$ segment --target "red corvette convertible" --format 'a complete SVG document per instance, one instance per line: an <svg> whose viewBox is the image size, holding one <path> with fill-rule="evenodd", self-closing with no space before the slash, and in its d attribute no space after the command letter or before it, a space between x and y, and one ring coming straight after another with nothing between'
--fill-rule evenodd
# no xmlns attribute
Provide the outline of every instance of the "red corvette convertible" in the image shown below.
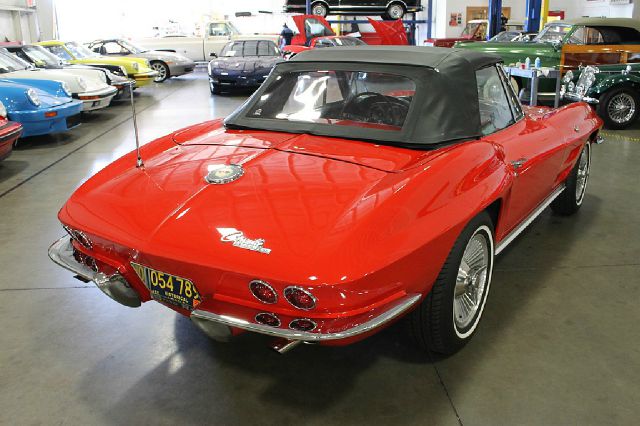
<svg viewBox="0 0 640 426"><path fill-rule="evenodd" d="M601 121L587 105L579 102L558 109L522 108L495 55L443 48L362 46L357 48L314 49L276 66L262 87L228 119L202 123L176 132L141 147L144 165L137 167L135 151L124 156L81 185L58 214L68 234L49 249L52 260L98 286L104 293L126 306L136 306L153 299L188 317L209 335L222 340L246 330L276 337L272 347L283 352L299 343L347 344L372 334L404 315L408 315L419 344L427 351L451 355L474 335L488 297L494 257L549 205L559 214L576 213L585 198L593 142L598 142Z"/></svg>

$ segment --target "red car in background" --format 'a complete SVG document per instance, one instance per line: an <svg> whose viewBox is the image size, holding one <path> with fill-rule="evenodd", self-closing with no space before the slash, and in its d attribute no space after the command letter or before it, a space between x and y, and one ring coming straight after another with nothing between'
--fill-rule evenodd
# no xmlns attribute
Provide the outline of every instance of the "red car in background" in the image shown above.
<svg viewBox="0 0 640 426"><path fill-rule="evenodd" d="M292 15L295 26L298 31L295 33L290 46L303 46L310 47L314 39L332 37L336 37L336 34L327 20L320 16L312 15ZM371 45L408 45L408 39L406 31L401 20L389 21L379 21L368 18L369 23L373 26L374 32L363 32L356 28L360 39L365 43ZM304 49L289 48L288 51L296 53Z"/></svg>
<svg viewBox="0 0 640 426"><path fill-rule="evenodd" d="M282 50L284 58L289 59L299 53L310 49L330 47L349 47L366 45L367 44L358 38L347 36L327 36L323 37L316 37L312 39L309 46L297 45L292 45L284 46Z"/></svg>
<svg viewBox="0 0 640 426"><path fill-rule="evenodd" d="M486 41L488 26L488 20L480 19L469 21L459 37L447 38L429 38L424 41L424 46L445 47L453 47L456 42ZM516 22L513 22L505 24L505 31L524 31L524 24Z"/></svg>
<svg viewBox="0 0 640 426"><path fill-rule="evenodd" d="M549 206L559 215L575 214L585 199L593 144L603 123L586 103L575 103L557 109L521 107L497 56L481 52L409 46L361 46L357 48L312 49L276 65L258 91L225 120L214 120L182 129L142 146L139 167L135 151L115 161L85 182L62 207L58 216L68 234L49 248L50 259L83 279L93 281L107 296L129 307L154 300L188 317L209 336L223 340L246 331L275 337L272 347L281 353L303 342L341 346L367 337L406 315L420 347L431 353L450 354L460 350L475 333L489 293L494 258Z"/></svg>
<svg viewBox="0 0 640 426"><path fill-rule="evenodd" d="M463 41L485 41L486 39L488 24L488 20L470 20L467 24L459 37L445 38L429 38L424 41L424 46L445 47L451 48L456 42Z"/></svg>
<svg viewBox="0 0 640 426"><path fill-rule="evenodd" d="M6 158L11 154L13 146L22 133L22 128L21 124L7 120L7 112L1 101L0 104L0 161Z"/></svg>

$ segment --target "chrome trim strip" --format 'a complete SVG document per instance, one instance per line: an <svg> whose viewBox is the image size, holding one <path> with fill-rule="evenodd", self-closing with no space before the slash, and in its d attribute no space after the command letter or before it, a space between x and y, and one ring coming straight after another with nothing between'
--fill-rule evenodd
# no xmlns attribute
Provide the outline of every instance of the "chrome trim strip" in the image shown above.
<svg viewBox="0 0 640 426"><path fill-rule="evenodd" d="M421 294L410 294L396 301L392 307L378 316L366 322L346 330L340 332L323 334L319 333L307 332L279 328L251 323L245 320L225 315L221 315L202 310L194 310L191 314L191 318L211 321L242 329L249 331L287 339L288 340L299 340L311 342L316 342L349 338L368 332L383 325L401 315L418 302L421 298Z"/></svg>
<svg viewBox="0 0 640 426"><path fill-rule="evenodd" d="M521 233L560 195L566 187L562 184L554 190L532 213L515 228L502 240L496 245L495 254L496 256L501 252Z"/></svg>
<svg viewBox="0 0 640 426"><path fill-rule="evenodd" d="M562 97L567 100L581 102L585 102L591 104L598 104L599 100L595 98L583 96L580 96L571 92L565 92Z"/></svg>

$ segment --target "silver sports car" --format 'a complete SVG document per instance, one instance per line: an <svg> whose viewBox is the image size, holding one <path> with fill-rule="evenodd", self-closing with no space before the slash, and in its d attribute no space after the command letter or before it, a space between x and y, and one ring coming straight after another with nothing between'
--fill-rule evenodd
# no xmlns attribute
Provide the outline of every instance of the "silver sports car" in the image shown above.
<svg viewBox="0 0 640 426"><path fill-rule="evenodd" d="M195 63L190 59L176 53L168 51L148 50L138 46L124 39L106 39L93 41L87 46L98 54L110 56L133 56L143 58L148 60L152 69L158 72L158 76L153 80L156 82L162 82L171 77L175 77L189 73L193 71L195 67Z"/></svg>

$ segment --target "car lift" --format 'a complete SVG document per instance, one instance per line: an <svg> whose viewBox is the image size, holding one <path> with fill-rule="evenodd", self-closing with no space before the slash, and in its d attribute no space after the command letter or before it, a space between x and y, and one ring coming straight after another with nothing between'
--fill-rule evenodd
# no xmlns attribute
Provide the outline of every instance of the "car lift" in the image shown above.
<svg viewBox="0 0 640 426"><path fill-rule="evenodd" d="M488 22L487 40L488 40L496 35L501 32L502 24L502 0L490 0L488 8L488 16L489 24Z"/></svg>
<svg viewBox="0 0 640 426"><path fill-rule="evenodd" d="M403 20L403 24L409 29L409 45L416 45L416 34L417 24L427 24L427 38L431 38L431 27L433 4L433 0L427 0L427 20L415 20L415 12L410 12L414 19ZM369 24L368 20L356 20L326 20L331 24L336 24L340 25L340 33L342 33L342 24ZM311 6L312 0L306 0L306 13L311 15Z"/></svg>
<svg viewBox="0 0 640 426"><path fill-rule="evenodd" d="M524 30L527 32L538 32L541 28L541 23L543 24L546 19L546 11L548 11L548 0L526 0L526 9L525 26ZM502 6L502 0L490 0L489 3L488 13L489 23L487 36L487 40L499 33L501 28ZM544 9L544 13L540 12Z"/></svg>
<svg viewBox="0 0 640 426"><path fill-rule="evenodd" d="M541 19L541 12L544 2L545 10L548 10L548 0L526 0L525 32L538 32L545 19ZM501 28L502 8L502 0L489 0L489 8L488 12L489 24L487 39L488 39L499 33ZM427 0L427 20L415 20L415 13L412 13L414 19L402 21L409 27L409 40L410 44L416 44L416 24L427 24L427 38L431 38L432 26L433 0ZM352 24L369 23L366 20L327 20L332 24ZM306 13L311 15L311 6L312 0L306 0Z"/></svg>
<svg viewBox="0 0 640 426"><path fill-rule="evenodd" d="M526 5L525 31L530 32L536 32L540 31L541 27L541 13L542 5L543 1L547 4L546 8L548 11L548 2L547 0L526 0Z"/></svg>

